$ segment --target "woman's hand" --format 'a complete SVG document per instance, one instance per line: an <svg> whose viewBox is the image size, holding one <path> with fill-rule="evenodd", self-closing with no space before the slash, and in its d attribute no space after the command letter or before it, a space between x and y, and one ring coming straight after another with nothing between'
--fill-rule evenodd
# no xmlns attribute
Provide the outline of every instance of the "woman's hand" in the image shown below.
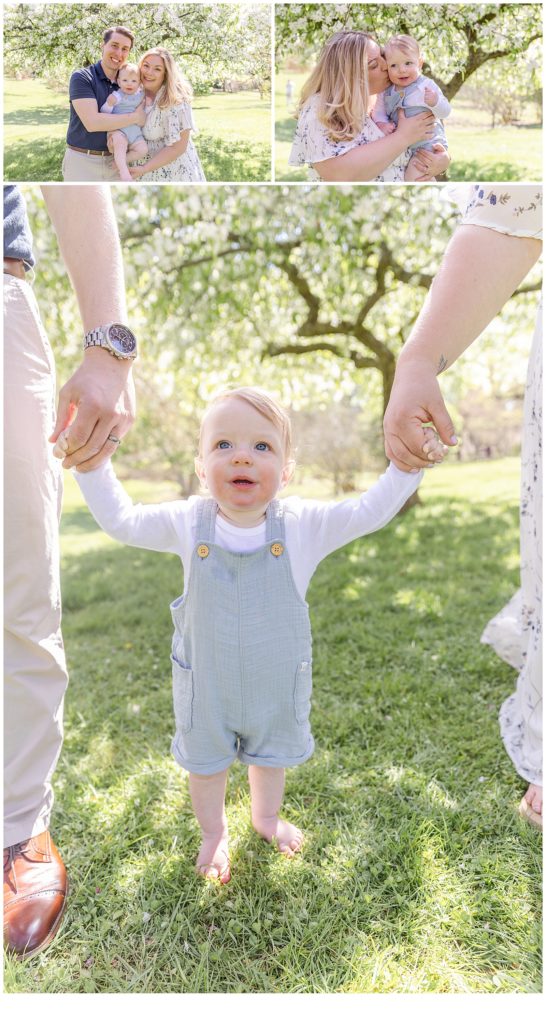
<svg viewBox="0 0 546 1024"><path fill-rule="evenodd" d="M137 181L143 175L147 172L147 164L142 165L133 165L128 168L132 178Z"/></svg>
<svg viewBox="0 0 546 1024"><path fill-rule="evenodd" d="M432 151L421 149L416 151L412 158L412 162L415 168L420 172L420 176L415 180L422 181L432 180L437 175L442 173L448 169L451 159L446 149L439 143L435 143Z"/></svg>
<svg viewBox="0 0 546 1024"><path fill-rule="evenodd" d="M423 450L423 429L426 424L432 423L445 446L452 446L457 443L453 423L447 411L433 366L429 359L399 358L394 382L384 419L385 450L388 458L401 470L410 471L426 468L429 464L427 452Z"/></svg>
<svg viewBox="0 0 546 1024"><path fill-rule="evenodd" d="M423 142L431 140L435 132L434 124L434 115L430 112L424 112L408 118L402 109L400 109L397 129L397 133L402 139L406 148L418 142Z"/></svg>

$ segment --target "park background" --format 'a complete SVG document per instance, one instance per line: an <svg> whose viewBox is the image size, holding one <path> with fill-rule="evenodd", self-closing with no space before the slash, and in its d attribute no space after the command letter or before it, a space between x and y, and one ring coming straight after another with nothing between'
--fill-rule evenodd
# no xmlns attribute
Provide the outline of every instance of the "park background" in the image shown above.
<svg viewBox="0 0 546 1024"><path fill-rule="evenodd" d="M397 32L414 36L420 44L425 58L423 72L435 80L453 106L445 125L452 162L445 178L455 181L542 181L542 4L485 4L293 4L275 5L275 120L276 124L275 175L276 181L307 181L307 169L287 166L296 125L295 116L300 91L315 63L323 45L333 33L347 27L371 32L381 45ZM293 98L287 101L286 82L292 81Z"/></svg>
<svg viewBox="0 0 546 1024"><path fill-rule="evenodd" d="M112 25L125 24L136 36L131 60L136 60L150 47L160 45L169 49L194 89L195 143L208 181L271 180L271 8L269 4L85 4L4 4L4 178L13 181L62 181L61 167L69 115L68 83L73 70L95 63L100 59L103 30Z"/></svg>
<svg viewBox="0 0 546 1024"><path fill-rule="evenodd" d="M479 642L482 628L518 587L519 420L539 282L538 266L469 354L441 377L462 440L461 455L424 475L419 502L381 531L337 551L319 566L309 591L315 650L312 724L317 748L311 761L288 774L285 814L306 832L305 852L289 862L252 833L244 768L236 763L229 777L227 808L232 840L232 881L226 887L204 883L193 874L198 837L183 773L171 757L170 602L184 588L178 558L117 546L93 523L71 474L67 474L62 524L63 626L71 679L66 702L66 737L56 777L53 832L68 865L72 888L65 924L53 948L26 964L6 960L5 985L8 992L537 993L541 989L540 836L516 815L523 788L504 750L497 725L498 707L513 689L516 673ZM141 342L136 372L139 418L116 458L116 469L134 500L159 501L191 494L198 417L212 393L229 383L266 386L291 407L296 421L299 465L292 490L306 496L338 498L369 486L382 468L381 416L397 354L414 321L459 215L441 187L251 187L119 187L112 190L125 260L130 322ZM78 314L38 187L23 186L35 239L36 293L63 382L81 358Z"/></svg>

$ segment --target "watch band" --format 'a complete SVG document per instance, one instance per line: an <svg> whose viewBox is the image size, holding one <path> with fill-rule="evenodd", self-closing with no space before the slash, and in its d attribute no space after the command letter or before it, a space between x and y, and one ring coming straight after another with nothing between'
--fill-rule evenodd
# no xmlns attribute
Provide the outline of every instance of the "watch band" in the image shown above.
<svg viewBox="0 0 546 1024"><path fill-rule="evenodd" d="M123 360L127 359L131 360L135 359L137 354L136 339L132 331L124 325L116 322L112 322L93 329L86 333L84 337L84 350L93 347L101 347L107 351L116 358ZM118 350L109 337L109 333L111 329L116 329L123 334L129 335L132 342L132 347L131 351L125 350Z"/></svg>

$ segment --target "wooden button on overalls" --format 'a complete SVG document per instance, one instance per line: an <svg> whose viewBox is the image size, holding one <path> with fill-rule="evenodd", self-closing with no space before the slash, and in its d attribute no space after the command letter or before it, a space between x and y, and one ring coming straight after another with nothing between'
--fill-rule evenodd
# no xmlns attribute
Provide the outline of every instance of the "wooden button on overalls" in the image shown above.
<svg viewBox="0 0 546 1024"><path fill-rule="evenodd" d="M276 557L279 557L284 552L284 547L280 542L276 542L272 544L270 549L272 554Z"/></svg>
<svg viewBox="0 0 546 1024"><path fill-rule="evenodd" d="M197 552L200 558L204 559L205 558L209 555L209 547L205 544L203 544L198 546Z"/></svg>

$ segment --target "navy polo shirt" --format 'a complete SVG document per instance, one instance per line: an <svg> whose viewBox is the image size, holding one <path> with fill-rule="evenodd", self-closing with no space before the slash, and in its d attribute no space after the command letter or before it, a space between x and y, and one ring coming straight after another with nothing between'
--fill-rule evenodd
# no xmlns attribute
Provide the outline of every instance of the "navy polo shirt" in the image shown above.
<svg viewBox="0 0 546 1024"><path fill-rule="evenodd" d="M92 98L96 100L99 113L108 96L117 88L117 83L111 81L105 74L100 61L94 65L75 71L70 78L69 90L70 104L70 118L66 140L69 145L84 149L107 152L107 135L106 131L96 132L88 132L73 108L73 100Z"/></svg>
<svg viewBox="0 0 546 1024"><path fill-rule="evenodd" d="M18 186L10 185L4 187L3 197L4 201L4 214L3 218L4 230L4 257L23 260L27 267L32 267L35 262L32 250L33 241L26 210L25 200Z"/></svg>

